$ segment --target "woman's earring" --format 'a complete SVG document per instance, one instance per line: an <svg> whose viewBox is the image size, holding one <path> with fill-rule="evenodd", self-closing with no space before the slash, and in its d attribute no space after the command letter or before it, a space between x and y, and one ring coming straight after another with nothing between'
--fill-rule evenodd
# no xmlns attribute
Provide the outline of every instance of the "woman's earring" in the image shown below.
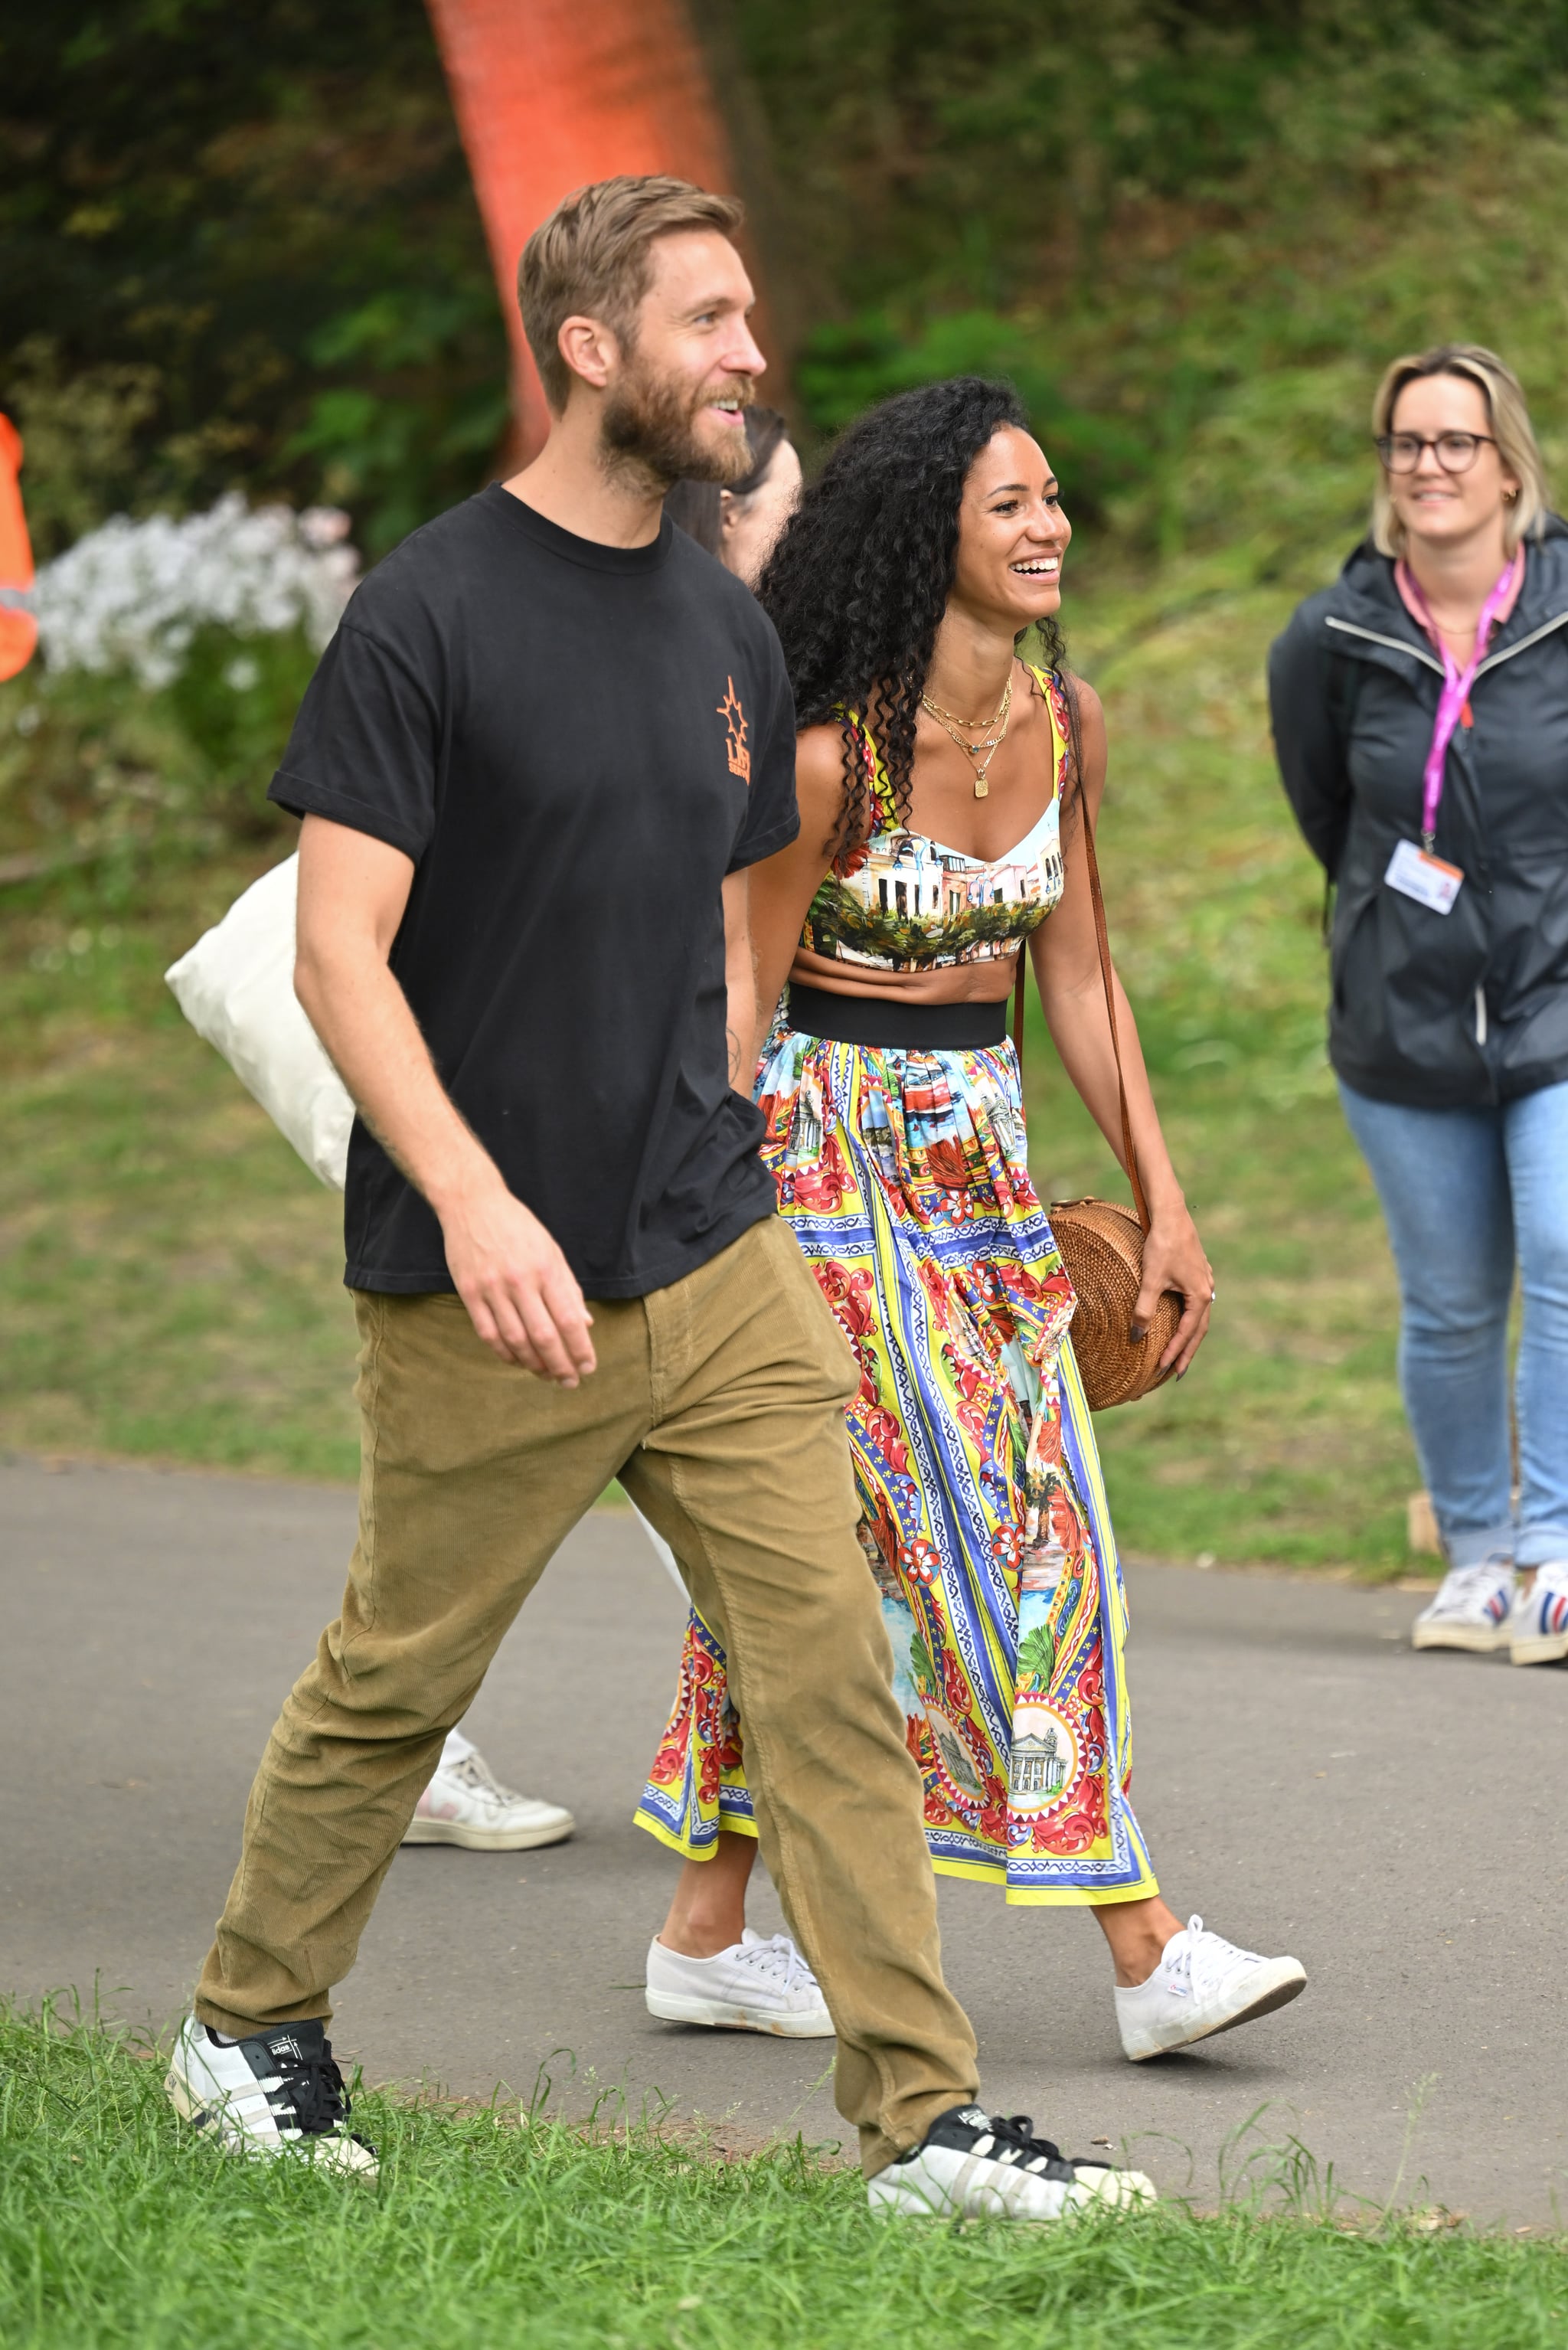
<svg viewBox="0 0 1568 2350"><path fill-rule="evenodd" d="M1511 504L1517 502L1520 493L1518 487L1503 491L1504 502Z"/></svg>

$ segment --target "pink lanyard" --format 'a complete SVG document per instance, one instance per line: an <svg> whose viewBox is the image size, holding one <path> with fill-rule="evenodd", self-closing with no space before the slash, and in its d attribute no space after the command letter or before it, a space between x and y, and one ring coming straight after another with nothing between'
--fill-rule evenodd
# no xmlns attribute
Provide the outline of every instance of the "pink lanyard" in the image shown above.
<svg viewBox="0 0 1568 2350"><path fill-rule="evenodd" d="M1445 678L1423 775L1422 843L1428 855L1433 850L1437 818L1444 785L1446 754L1465 708L1500 609L1513 591L1522 556L1521 548L1503 570L1486 599L1478 622L1474 650L1469 663L1461 670L1438 632L1424 594L1407 566L1402 567L1405 582L1418 605L1427 629L1443 660Z"/></svg>

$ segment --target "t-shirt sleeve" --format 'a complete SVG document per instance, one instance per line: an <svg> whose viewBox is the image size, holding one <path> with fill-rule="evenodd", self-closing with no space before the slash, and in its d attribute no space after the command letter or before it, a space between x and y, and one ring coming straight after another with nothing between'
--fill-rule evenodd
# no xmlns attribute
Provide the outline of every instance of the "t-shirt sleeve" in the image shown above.
<svg viewBox="0 0 1568 2350"><path fill-rule="evenodd" d="M347 617L327 647L299 711L280 767L269 789L269 798L296 815L316 814L384 841L418 863L431 837L435 823L440 723L435 701L407 661Z"/></svg>
<svg viewBox="0 0 1568 2350"><path fill-rule="evenodd" d="M781 649L770 624L767 629L767 652L765 712L757 727L745 819L727 868L731 873L749 867L789 846L798 836L800 822L795 793L795 735L794 699Z"/></svg>

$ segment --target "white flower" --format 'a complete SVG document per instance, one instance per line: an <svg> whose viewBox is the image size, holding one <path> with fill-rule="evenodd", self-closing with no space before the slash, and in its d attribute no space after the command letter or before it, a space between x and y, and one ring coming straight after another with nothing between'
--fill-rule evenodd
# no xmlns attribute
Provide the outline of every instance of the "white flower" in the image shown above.
<svg viewBox="0 0 1568 2350"><path fill-rule="evenodd" d="M44 660L50 670L83 669L101 674L127 667L151 690L176 679L198 629L215 623L240 636L278 633L300 626L318 649L329 639L358 577L358 556L347 542L348 516L317 507L297 516L283 504L249 509L238 494L230 494L206 513L183 517L114 518L39 571L35 588ZM234 691L254 682L255 667L240 657L224 674Z"/></svg>

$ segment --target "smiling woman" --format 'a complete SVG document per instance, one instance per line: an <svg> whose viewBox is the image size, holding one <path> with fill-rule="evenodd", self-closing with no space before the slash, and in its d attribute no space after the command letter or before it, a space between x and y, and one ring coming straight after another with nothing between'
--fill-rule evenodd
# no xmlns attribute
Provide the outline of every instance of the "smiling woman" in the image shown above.
<svg viewBox="0 0 1568 2350"><path fill-rule="evenodd" d="M1377 390L1373 421L1378 470L1371 539L1354 551L1336 586L1303 604L1270 659L1274 732L1286 787L1309 843L1336 887L1329 1043L1345 1115L1380 1192L1403 1292L1401 1385L1450 1570L1415 1630L1416 1646L1508 1651L1521 1666L1568 1658L1568 1192L1562 1180L1568 1126L1568 529L1548 508L1543 472L1520 382L1491 351L1449 344L1393 363ZM1516 1263L1524 1297L1516 1386L1520 1492L1515 1509L1509 1416L1508 1326Z"/></svg>
<svg viewBox="0 0 1568 2350"><path fill-rule="evenodd" d="M937 1870L993 1883L1012 1903L1090 1907L1112 1948L1123 2048L1138 2059L1282 2005L1305 1983L1294 1960L1264 1960L1177 1918L1159 1898L1128 1792L1131 1735L1120 1575L1089 1414L1069 1337L1075 1294L1028 1170L1017 1058L1005 1033L1006 1001L1027 952L1063 1065L1118 1156L1124 1149L1116 1061L1100 975L1079 801L1096 808L1106 778L1106 737L1098 699L1067 669L1057 621L1070 529L1055 476L1009 388L969 377L893 399L850 428L801 501L759 583L796 690L799 839L755 868L750 894L761 1005L779 1004L756 1078L778 1201L853 1351L860 1378L846 1418L860 1504L860 1541L892 1645L894 1700L923 1781L928 1846ZM647 1785L639 1820L688 1861L648 1966L648 2004L659 2016L805 2035L832 2026L795 1955L742 1939L753 1825L743 1709L733 1704L720 1633L693 1611L673 1715ZM1145 1329L1163 1289L1182 1292L1185 1310L1164 1359L1185 1367L1207 1329L1213 1284L1165 1148L1127 1001L1116 989L1135 1152L1155 1213L1135 1317ZM1015 647L1032 628L1048 648L1049 666L1026 666Z"/></svg>

